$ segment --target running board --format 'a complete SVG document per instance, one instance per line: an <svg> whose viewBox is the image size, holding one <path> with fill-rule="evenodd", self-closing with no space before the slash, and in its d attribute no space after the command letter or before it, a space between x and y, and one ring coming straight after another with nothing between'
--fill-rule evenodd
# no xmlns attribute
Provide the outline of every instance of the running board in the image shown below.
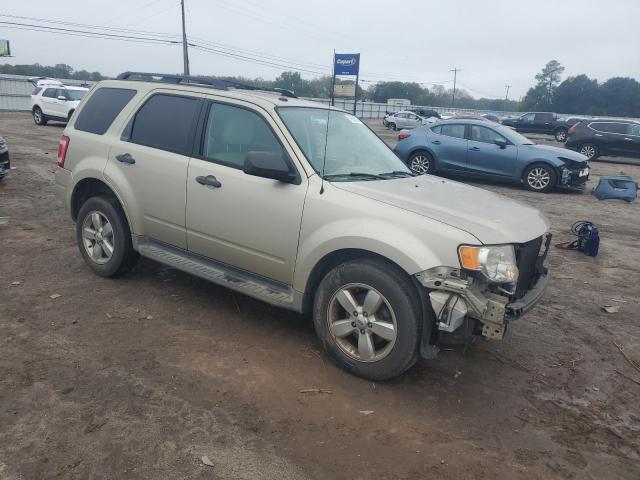
<svg viewBox="0 0 640 480"><path fill-rule="evenodd" d="M132 235L133 247L143 256L177 269L266 302L270 304L298 311L301 307L301 296L296 294L291 287L203 257L141 236Z"/></svg>

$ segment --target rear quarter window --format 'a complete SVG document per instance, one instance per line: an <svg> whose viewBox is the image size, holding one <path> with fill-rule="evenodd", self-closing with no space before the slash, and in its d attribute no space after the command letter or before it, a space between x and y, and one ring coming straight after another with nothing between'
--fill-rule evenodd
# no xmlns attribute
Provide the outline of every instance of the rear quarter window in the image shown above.
<svg viewBox="0 0 640 480"><path fill-rule="evenodd" d="M75 122L74 129L100 135L106 132L115 118L135 95L137 90L129 89L104 87L96 90L87 101L78 116Z"/></svg>
<svg viewBox="0 0 640 480"><path fill-rule="evenodd" d="M36 95L42 91L42 87L37 87L32 91L31 95Z"/></svg>

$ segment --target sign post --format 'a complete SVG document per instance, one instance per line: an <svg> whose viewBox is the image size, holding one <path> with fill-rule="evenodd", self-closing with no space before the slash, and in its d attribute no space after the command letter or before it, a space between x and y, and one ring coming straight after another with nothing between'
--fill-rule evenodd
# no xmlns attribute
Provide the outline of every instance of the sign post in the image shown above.
<svg viewBox="0 0 640 480"><path fill-rule="evenodd" d="M334 53L334 58L331 100L331 105L334 105L334 101L336 84L336 76L356 76L354 94L354 103L353 114L355 115L356 111L358 88L359 74L360 54L338 54Z"/></svg>

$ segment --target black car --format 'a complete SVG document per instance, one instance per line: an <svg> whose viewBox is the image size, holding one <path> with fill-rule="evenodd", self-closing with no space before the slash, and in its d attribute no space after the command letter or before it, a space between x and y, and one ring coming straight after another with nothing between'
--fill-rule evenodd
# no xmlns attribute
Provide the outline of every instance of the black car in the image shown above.
<svg viewBox="0 0 640 480"><path fill-rule="evenodd" d="M566 139L569 126L566 122L558 118L556 114L548 112L529 112L517 117L513 117L502 120L501 124L514 128L517 132L526 133L537 133L550 134L554 135L557 141L564 142Z"/></svg>
<svg viewBox="0 0 640 480"><path fill-rule="evenodd" d="M634 157L640 157L640 123L635 121L623 120L592 119L580 122L572 126L568 131L568 137L565 146L586 156L589 160L593 160L602 155Z"/></svg>
<svg viewBox="0 0 640 480"><path fill-rule="evenodd" d="M0 179L1 181L8 172L9 172L10 168L9 153L7 144L5 139L0 136Z"/></svg>

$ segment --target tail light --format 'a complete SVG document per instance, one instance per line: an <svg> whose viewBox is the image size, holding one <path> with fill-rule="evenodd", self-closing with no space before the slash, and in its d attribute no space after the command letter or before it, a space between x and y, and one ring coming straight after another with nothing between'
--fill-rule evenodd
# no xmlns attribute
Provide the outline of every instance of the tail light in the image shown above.
<svg viewBox="0 0 640 480"><path fill-rule="evenodd" d="M402 140L410 137L412 135L408 133L400 133L398 136L398 140Z"/></svg>
<svg viewBox="0 0 640 480"><path fill-rule="evenodd" d="M568 133L570 134L574 134L578 133L579 129L580 123L577 123L573 125L573 126L569 128Z"/></svg>
<svg viewBox="0 0 640 480"><path fill-rule="evenodd" d="M70 141L69 137L65 135L62 135L59 142L57 158L57 163L59 167L64 167L65 160L68 148Z"/></svg>

